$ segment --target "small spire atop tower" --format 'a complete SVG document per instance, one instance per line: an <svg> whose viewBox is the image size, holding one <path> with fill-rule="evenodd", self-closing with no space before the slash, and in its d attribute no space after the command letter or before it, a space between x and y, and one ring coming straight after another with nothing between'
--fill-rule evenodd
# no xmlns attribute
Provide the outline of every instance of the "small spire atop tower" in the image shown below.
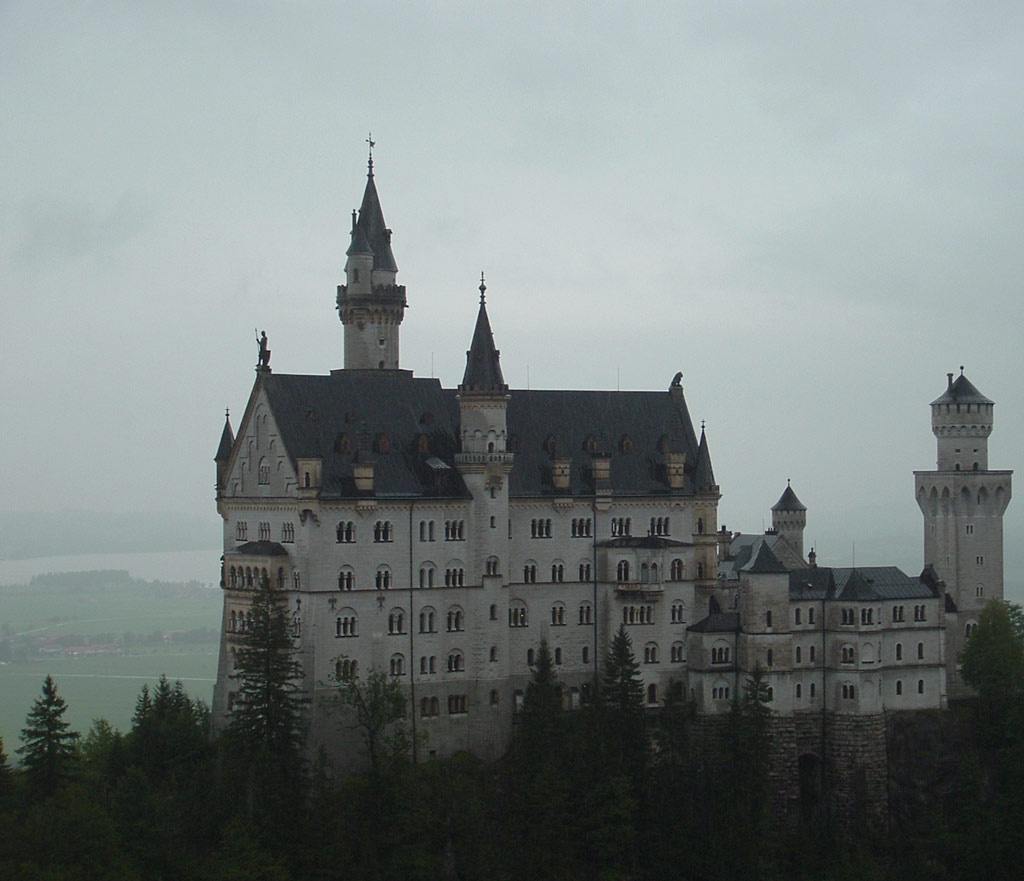
<svg viewBox="0 0 1024 881"><path fill-rule="evenodd" d="M481 273L479 311L470 350L467 351L467 363L460 391L485 392L507 392L500 365L500 354L495 346L486 308L485 298L486 286L483 273Z"/></svg>
<svg viewBox="0 0 1024 881"><path fill-rule="evenodd" d="M365 142L369 144L368 153L368 177L373 177L373 159L372 152L376 142L372 138L372 132L370 132Z"/></svg>

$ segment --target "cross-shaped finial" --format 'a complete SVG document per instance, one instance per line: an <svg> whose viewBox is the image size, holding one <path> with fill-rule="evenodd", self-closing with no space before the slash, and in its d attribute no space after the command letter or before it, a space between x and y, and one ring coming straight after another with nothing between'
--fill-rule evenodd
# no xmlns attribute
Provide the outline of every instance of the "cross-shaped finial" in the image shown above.
<svg viewBox="0 0 1024 881"><path fill-rule="evenodd" d="M482 270L479 289L480 293L480 304L483 305L485 304L485 298L486 286L484 278L484 273Z"/></svg>
<svg viewBox="0 0 1024 881"><path fill-rule="evenodd" d="M369 132L366 141L369 146L369 150L368 167L371 174L372 174L373 164L372 151L375 145L375 142L372 138L372 132Z"/></svg>

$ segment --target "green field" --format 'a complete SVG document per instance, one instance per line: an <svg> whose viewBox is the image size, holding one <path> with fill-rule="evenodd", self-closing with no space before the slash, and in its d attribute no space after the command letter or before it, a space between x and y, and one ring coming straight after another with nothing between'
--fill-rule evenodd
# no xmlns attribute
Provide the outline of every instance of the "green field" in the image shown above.
<svg viewBox="0 0 1024 881"><path fill-rule="evenodd" d="M58 658L0 665L0 731L9 754L19 744L18 737L32 703L40 694L43 680L48 673L53 676L59 691L68 703L67 718L75 729L85 734L94 718L103 717L122 730L128 729L139 690L146 681L152 686L162 673L172 680L181 679L188 693L209 703L217 666L217 643L209 643L182 648L157 649L145 654L86 658Z"/></svg>
<svg viewBox="0 0 1024 881"><path fill-rule="evenodd" d="M189 694L209 702L216 671L222 597L220 591L196 585L141 581L118 571L65 573L40 577L25 585L0 585L0 638L6 642L4 658L14 658L0 665L0 730L8 753L13 753L28 710L40 692L44 677L51 673L69 706L67 718L84 735L94 718L103 717L122 730L128 727L139 691L145 682L152 684L164 673L170 680L181 679ZM60 646L100 642L119 644L121 654L66 658ZM187 645L175 641L182 632L193 634ZM44 642L56 646L42 656Z"/></svg>

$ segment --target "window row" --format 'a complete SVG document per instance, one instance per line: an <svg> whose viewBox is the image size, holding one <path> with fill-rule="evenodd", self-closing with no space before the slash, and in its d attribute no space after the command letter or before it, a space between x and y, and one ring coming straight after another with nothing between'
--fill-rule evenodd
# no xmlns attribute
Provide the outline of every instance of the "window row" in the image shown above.
<svg viewBox="0 0 1024 881"><path fill-rule="evenodd" d="M593 522L591 517L584 518L571 518L571 537L592 537L593 531Z"/></svg>
<svg viewBox="0 0 1024 881"><path fill-rule="evenodd" d="M623 607L623 624L654 624L654 609L653 605L628 605Z"/></svg>
<svg viewBox="0 0 1024 881"><path fill-rule="evenodd" d="M447 710L449 715L462 715L468 713L468 697L464 694L459 695L448 695L447 700ZM436 717L440 715L440 703L438 697L423 697L420 701L420 714L422 718ZM495 692L492 692L492 704L497 702L494 698Z"/></svg>
<svg viewBox="0 0 1024 881"><path fill-rule="evenodd" d="M284 589L286 582L285 568L279 568L272 583L266 567L253 567L231 566L226 573L226 585L232 588L253 588L260 585L264 580L276 585L277 589ZM294 570L292 574L292 581L295 589L300 588L300 576L298 570Z"/></svg>
<svg viewBox="0 0 1024 881"><path fill-rule="evenodd" d="M668 536L670 533L670 523L668 517L652 517L650 521L650 527L649 534L653 536Z"/></svg>
<svg viewBox="0 0 1024 881"><path fill-rule="evenodd" d="M815 607L808 607L806 611L807 624L812 626L815 622ZM801 625L802 621L802 609L798 607L794 609L794 621L795 625Z"/></svg>
<svg viewBox="0 0 1024 881"><path fill-rule="evenodd" d="M552 519L539 519L535 518L531 520L531 538L552 538Z"/></svg>

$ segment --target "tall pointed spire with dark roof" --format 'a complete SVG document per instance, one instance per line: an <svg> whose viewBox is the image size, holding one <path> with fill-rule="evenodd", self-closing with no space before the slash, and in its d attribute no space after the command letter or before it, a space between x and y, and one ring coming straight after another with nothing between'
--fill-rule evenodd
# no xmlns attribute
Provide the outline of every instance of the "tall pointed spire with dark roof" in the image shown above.
<svg viewBox="0 0 1024 881"><path fill-rule="evenodd" d="M391 232L384 219L374 179L372 148L374 144L372 138L367 138L370 148L366 182L360 210L353 211L349 245L345 267L346 283L338 287L336 302L341 321L344 326L345 349L344 362L345 369L400 369L399 347L400 327L407 304L405 287L396 283L397 266L391 246Z"/></svg>
<svg viewBox="0 0 1024 881"><path fill-rule="evenodd" d="M234 436L230 420L229 411L225 410L225 421L216 455L215 456L215 462L220 463L226 462L230 457L234 442Z"/></svg>
<svg viewBox="0 0 1024 881"><path fill-rule="evenodd" d="M478 315L470 350L467 351L467 363L460 391L483 392L506 392L507 388L502 375L499 358L500 353L495 346L486 308L485 298L486 286L481 272L480 295L480 303Z"/></svg>
<svg viewBox="0 0 1024 881"><path fill-rule="evenodd" d="M702 422L701 433L694 475L695 488L699 492L707 490L716 485L704 426Z"/></svg>
<svg viewBox="0 0 1024 881"><path fill-rule="evenodd" d="M234 443L234 436L230 421L229 411L225 409L225 421L215 458L217 477L218 498L221 489L225 487L227 482L227 469Z"/></svg>

